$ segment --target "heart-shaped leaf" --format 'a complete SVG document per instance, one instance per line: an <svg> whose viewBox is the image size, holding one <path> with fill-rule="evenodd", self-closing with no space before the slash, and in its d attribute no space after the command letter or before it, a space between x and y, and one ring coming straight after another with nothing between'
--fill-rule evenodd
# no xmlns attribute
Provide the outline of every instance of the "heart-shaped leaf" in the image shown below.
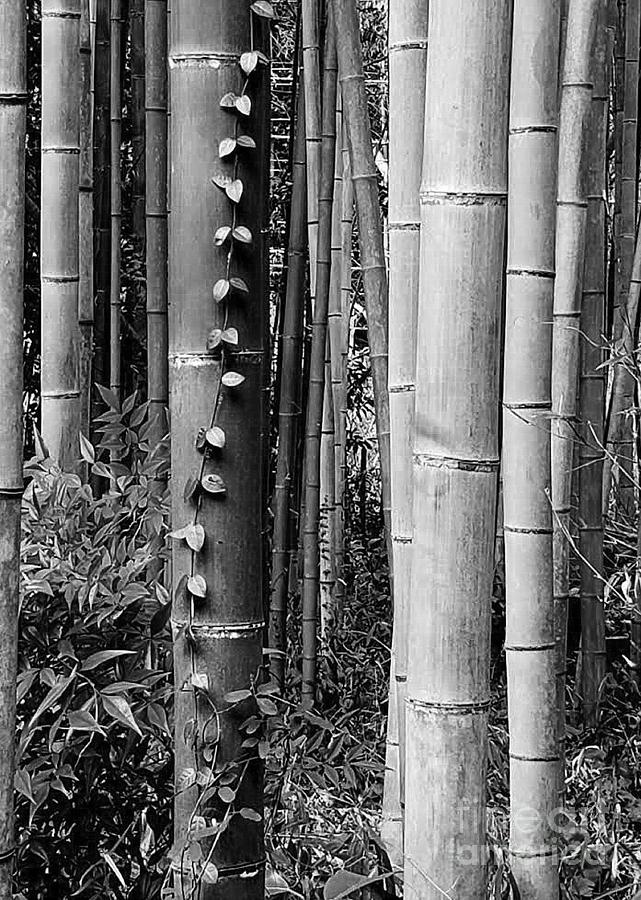
<svg viewBox="0 0 641 900"><path fill-rule="evenodd" d="M238 277L231 277L230 282L231 286L238 291L248 294L249 290L248 286L242 278Z"/></svg>
<svg viewBox="0 0 641 900"><path fill-rule="evenodd" d="M233 92L229 92L224 94L220 101L220 106L223 108L234 108L235 103L237 96Z"/></svg>
<svg viewBox="0 0 641 900"><path fill-rule="evenodd" d="M234 179L226 188L226 194L234 203L238 203L240 201L243 191L243 182L239 179Z"/></svg>
<svg viewBox="0 0 641 900"><path fill-rule="evenodd" d="M236 148L237 140L233 138L227 138L221 139L219 146L219 157L223 158L232 154Z"/></svg>
<svg viewBox="0 0 641 900"><path fill-rule="evenodd" d="M191 678L191 684L196 688L204 690L208 690L209 685L209 681L207 673L192 673Z"/></svg>
<svg viewBox="0 0 641 900"><path fill-rule="evenodd" d="M222 340L226 343L233 345L238 345L239 339L238 330L234 327L229 327L223 331L222 336Z"/></svg>
<svg viewBox="0 0 641 900"><path fill-rule="evenodd" d="M185 502L189 502L191 500L197 495L199 488L199 481L192 476L188 478L184 488L184 494L183 494Z"/></svg>
<svg viewBox="0 0 641 900"><path fill-rule="evenodd" d="M230 290L231 286L230 282L224 278L219 280L214 284L213 291L213 297L216 302L221 302L226 297Z"/></svg>
<svg viewBox="0 0 641 900"><path fill-rule="evenodd" d="M251 10L257 15L265 18L272 19L274 18L274 11L270 3L265 0L256 0L251 6Z"/></svg>
<svg viewBox="0 0 641 900"><path fill-rule="evenodd" d="M242 226L238 226L233 229L233 238L238 241L242 243L248 244L252 242L252 234L249 228Z"/></svg>
<svg viewBox="0 0 641 900"><path fill-rule="evenodd" d="M241 385L245 380L244 376L236 372L228 371L223 375L222 380L223 385L227 387L237 387Z"/></svg>
<svg viewBox="0 0 641 900"><path fill-rule="evenodd" d="M222 330L217 328L210 330L207 341L207 349L212 350L216 349L221 343L222 339Z"/></svg>
<svg viewBox="0 0 641 900"><path fill-rule="evenodd" d="M197 523L188 526L186 536L185 534L185 539L189 547L195 552L199 552L203 547L205 540L205 532L203 526Z"/></svg>
<svg viewBox="0 0 641 900"><path fill-rule="evenodd" d="M203 488L207 493L215 495L221 495L226 493L226 486L221 476L214 474L210 474L203 477L201 483Z"/></svg>
<svg viewBox="0 0 641 900"><path fill-rule="evenodd" d="M209 861L205 863L200 874L202 881L207 884L216 884L219 876L218 870L214 863Z"/></svg>
<svg viewBox="0 0 641 900"><path fill-rule="evenodd" d="M223 174L218 174L213 176L211 180L213 184L224 190L230 184L232 180L231 176Z"/></svg>
<svg viewBox="0 0 641 900"><path fill-rule="evenodd" d="M214 236L214 244L217 246L222 246L225 242L231 233L231 229L230 226L220 226L217 230Z"/></svg>
<svg viewBox="0 0 641 900"><path fill-rule="evenodd" d="M190 577L187 583L187 589L191 595L200 598L205 598L207 589L206 581L202 575L198 574Z"/></svg>
<svg viewBox="0 0 641 900"><path fill-rule="evenodd" d="M236 99L235 106L238 112L243 115L249 116L251 112L251 99L246 95L242 95Z"/></svg>
<svg viewBox="0 0 641 900"><path fill-rule="evenodd" d="M244 73L248 75L255 70L258 64L258 55L256 51L249 51L242 54L240 58L240 65Z"/></svg>
<svg viewBox="0 0 641 900"><path fill-rule="evenodd" d="M219 449L224 448L226 440L225 432L218 426L215 425L208 429L205 436L208 444L212 447Z"/></svg>
<svg viewBox="0 0 641 900"><path fill-rule="evenodd" d="M256 148L256 144L253 138L248 135L239 135L236 140L237 146L245 148L254 149Z"/></svg>

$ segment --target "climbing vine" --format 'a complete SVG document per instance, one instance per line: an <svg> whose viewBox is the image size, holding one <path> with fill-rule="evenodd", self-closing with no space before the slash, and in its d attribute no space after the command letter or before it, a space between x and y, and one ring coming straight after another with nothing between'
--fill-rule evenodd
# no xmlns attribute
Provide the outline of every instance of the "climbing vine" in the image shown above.
<svg viewBox="0 0 641 900"><path fill-rule="evenodd" d="M203 552L207 537L199 519L204 500L221 500L228 490L221 475L215 471L217 461L226 448L226 435L218 420L224 390L239 390L246 378L234 368L234 358L240 351L242 337L233 322L234 301L242 296L249 297L251 288L237 272L237 251L241 245L252 246L255 238L250 228L238 222L245 186L239 174L242 155L256 150L255 140L243 130L252 113L252 101L249 91L253 76L261 65L269 65L269 58L254 46L255 16L269 21L274 18L273 8L267 0L256 0L250 7L250 47L237 58L242 77L240 93L227 92L220 99L220 107L229 114L234 130L219 141L218 155L224 169L211 177L211 184L228 198L228 220L217 227L213 237L214 247L223 252L224 270L212 287L213 302L223 311L217 318L220 326L212 327L206 337L206 349L217 366L216 384L210 421L197 429L194 447L201 457L197 473L189 477L184 487L184 500L194 506L191 521L170 533L173 539L186 542L190 552L189 572L183 574L177 587L177 592L185 592L189 602L188 620L184 627L184 637L189 648L191 671L189 682L182 687L193 692L194 712L180 738L193 748L194 766L176 774L177 793L197 786L197 795L190 817L186 837L170 852L171 864L161 893L164 899L198 900L203 884L216 884L220 875L213 859L217 845L235 815L256 822L262 822L262 813L247 807L237 808L236 797L252 758L265 756L267 744L259 737L263 723L260 716L252 715L240 726L245 736L242 757L217 767L221 715L252 697L263 716L273 714L277 710L267 695L271 687L254 684L226 695L227 709L219 710L211 697L207 673L199 671L196 660L197 640L192 627L197 606L206 599L208 587L204 576L196 571L198 555ZM224 811L220 819L207 814L207 803L215 799ZM204 721L199 721L199 708L211 711ZM242 873L250 877L257 874L256 870ZM201 842L211 840L206 852Z"/></svg>

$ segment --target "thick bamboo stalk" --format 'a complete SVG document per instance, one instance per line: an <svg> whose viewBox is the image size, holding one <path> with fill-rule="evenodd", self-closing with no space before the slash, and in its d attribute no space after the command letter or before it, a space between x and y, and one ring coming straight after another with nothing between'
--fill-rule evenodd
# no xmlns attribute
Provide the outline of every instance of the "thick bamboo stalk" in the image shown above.
<svg viewBox="0 0 641 900"><path fill-rule="evenodd" d="M0 267L0 318L2 322L2 340L0 346L0 406L3 416L3 426L0 432L0 621L2 640L0 648L0 739L3 750L0 760L0 900L11 900L15 845L13 804L15 761L16 685L18 645L21 498L23 487L23 409L22 405L23 341L23 296L25 165L27 91L26 71L27 33L24 6L9 0L0 0Z"/></svg>
<svg viewBox="0 0 641 900"><path fill-rule="evenodd" d="M406 713L405 896L409 900L439 900L455 886L456 895L467 900L480 900L486 896L486 747L489 700L490 631L498 468L500 336L506 206L508 102L512 3L508 0L431 0L421 201L420 275L417 326L412 582L408 624L408 672Z"/></svg>
<svg viewBox="0 0 641 900"><path fill-rule="evenodd" d="M129 0L129 30L131 89L130 111L132 150L132 231L134 250L144 258L145 247L146 202L145 195L146 157L145 150L146 98L145 78L146 74L145 15L145 0Z"/></svg>
<svg viewBox="0 0 641 900"><path fill-rule="evenodd" d="M345 437L345 450L340 461L341 474L336 489L342 491L341 504L344 520L346 516L347 496L346 492L347 478L347 383L349 360L351 310L352 302L352 258L353 240L354 194L351 172L351 164L345 119L343 115L342 146L343 172L342 183L342 218L341 297L341 341L340 354L342 362L341 372L344 382L340 412L343 433Z"/></svg>
<svg viewBox="0 0 641 900"><path fill-rule="evenodd" d="M579 392L580 416L579 469L579 549L581 588L581 685L584 719L590 725L595 725L599 690L606 668L604 607L603 602L603 552L602 485L605 392L604 355L606 269L606 146L609 93L609 63L612 47L608 40L607 20L608 16L607 0L599 0L597 32L593 57L594 84L589 127L587 179L588 200L583 292L580 326L581 336Z"/></svg>
<svg viewBox="0 0 641 900"><path fill-rule="evenodd" d="M559 36L560 6L558 0L516 0L514 7L509 138L508 231L504 364L502 481L503 487L506 611L506 651L510 745L510 850L512 871L522 900L546 900L559 894L557 837L552 814L559 802L558 788L561 781L556 712L555 647L551 508L549 502L551 475L550 436L552 333L551 324L554 299Z"/></svg>
<svg viewBox="0 0 641 900"><path fill-rule="evenodd" d="M80 60L80 147L79 170L79 280L78 315L80 347L79 352L80 426L87 438L90 433L94 312L93 255L93 65L90 8L89 0L81 0L81 14L79 40Z"/></svg>
<svg viewBox="0 0 641 900"><path fill-rule="evenodd" d="M571 519L571 495L576 426L580 338L580 321L587 213L587 199L585 187L586 159L584 145L591 108L593 86L591 60L598 0L570 0L567 42L563 73L559 133L556 240L556 279L554 296L552 386L552 499L554 542L554 575L558 733L560 743L565 739L565 686L568 602L570 579L570 547L568 539Z"/></svg>
<svg viewBox="0 0 641 900"><path fill-rule="evenodd" d="M310 274L309 279L312 308L315 302L316 292L318 231L319 225L319 196L321 157L321 88L320 65L320 0L302 0L301 13L303 80L306 141L308 242Z"/></svg>
<svg viewBox="0 0 641 900"><path fill-rule="evenodd" d="M79 292L79 246L78 223L80 101L80 66L79 41L80 0L44 0L42 7L42 83L41 322L42 359L41 368L41 412L42 434L52 458L65 469L73 468L79 456L78 434L80 427L78 296Z"/></svg>
<svg viewBox="0 0 641 900"><path fill-rule="evenodd" d="M121 76L122 0L110 0L110 173L111 177L110 204L110 266L110 388L118 398L121 390L121 343L120 326L121 304L120 298L121 284L121 242L122 196L120 166L121 156L122 104Z"/></svg>
<svg viewBox="0 0 641 900"><path fill-rule="evenodd" d="M110 82L110 26L109 17L111 0L96 0L96 48L94 62L94 99L93 144L94 212L93 240L94 264L94 342L93 379L95 383L106 386L109 382L110 342L109 338L110 322L109 302L110 298L111 242L110 235L111 173Z"/></svg>
<svg viewBox="0 0 641 900"><path fill-rule="evenodd" d="M419 277L420 186L423 151L423 124L425 105L425 71L427 51L428 4L422 0L397 0L390 4L389 29L389 217L388 228L389 250L389 306L393 313L389 319L389 388L391 528L394 580L394 622L395 682L390 684L390 690L397 693L397 711L399 730L399 804L404 804L405 724L405 703L407 676L407 611L410 593L413 519L412 514L413 493L412 460L416 347L415 341ZM384 806L394 805L392 798L384 797ZM386 784L383 792L391 790L391 784Z"/></svg>
<svg viewBox="0 0 641 900"><path fill-rule="evenodd" d="M202 526L205 538L202 550L192 553L185 540L173 540L173 619L176 702L176 776L192 785L175 793L175 862L186 874L174 873L175 896L181 900L264 900L264 869L262 767L254 751L243 750L240 726L254 708L252 703L229 704L227 692L250 688L262 666L264 573L262 532L266 502L263 475L268 436L264 431L265 371L269 366L266 330L269 320L268 297L269 71L260 63L246 84L239 56L254 49L265 53L269 48L264 20L251 12L251 0L173 0L169 43L171 184L169 246L169 342L173 527L178 529L192 522ZM225 832L201 839L202 851L218 870L218 881L194 885L183 849L195 814L227 824ZM225 432L225 447L205 456L197 448L198 431L213 424ZM219 474L226 488L224 499L201 489L195 501L183 493L187 483ZM202 772L209 780L234 763L233 802L202 784ZM223 353L205 349L213 329L237 328L239 344L229 343ZM249 95L252 111L245 118L219 105L222 98L229 93ZM214 247L213 236L223 226L250 228L250 245L234 238ZM250 296L235 287L217 304L211 290L220 279L243 278ZM236 204L211 180L226 176L241 179L244 191ZM248 134L257 147L237 148L228 156L220 157L220 140ZM202 576L207 589L202 600L185 589L185 576ZM234 388L221 383L222 372L242 375L245 382ZM260 813L252 818L228 814L245 806ZM189 777L190 770L201 773L197 785Z"/></svg>
<svg viewBox="0 0 641 900"><path fill-rule="evenodd" d="M149 404L149 420L152 425L149 444L153 449L167 432L166 408L168 404L167 327L167 244L168 238L167 215L167 0L146 0L145 9L145 204L147 352L147 397Z"/></svg>
<svg viewBox="0 0 641 900"><path fill-rule="evenodd" d="M292 560L289 554L297 552L297 530L292 524L296 502L297 442L299 438L300 404L306 259L305 249L307 238L304 95L302 89L298 97L294 155L293 159L287 282L282 331L282 367L278 413L278 450L272 504L273 520L271 588L269 627L269 647L277 652L270 658L270 671L280 685L284 683L285 670L287 603L290 586L289 575L294 575L296 570L296 556Z"/></svg>
<svg viewBox="0 0 641 900"><path fill-rule="evenodd" d="M354 0L334 0L337 49L344 118L347 130L358 225L362 277L367 318L368 336L381 470L382 504L390 566L393 559L390 550L390 498L389 403L387 389L388 331L388 311L387 280L380 209L378 194L378 178L373 156L372 142L363 69L358 13Z"/></svg>
<svg viewBox="0 0 641 900"><path fill-rule="evenodd" d="M330 5L330 14L325 40L323 67L322 140L317 260L316 295L313 312L309 386L306 415L305 449L304 513L302 530L303 552L302 629L303 646L302 659L302 697L305 704L313 704L316 673L319 579L320 575L319 540L320 488L320 452L325 375L325 360L331 265L331 236L335 143L335 105L337 72L336 47Z"/></svg>
<svg viewBox="0 0 641 900"><path fill-rule="evenodd" d="M326 643L330 640L335 630L336 618L334 595L336 579L334 554L335 524L335 432L329 340L326 345L323 407L320 452L320 495L319 518L319 566L320 638Z"/></svg>

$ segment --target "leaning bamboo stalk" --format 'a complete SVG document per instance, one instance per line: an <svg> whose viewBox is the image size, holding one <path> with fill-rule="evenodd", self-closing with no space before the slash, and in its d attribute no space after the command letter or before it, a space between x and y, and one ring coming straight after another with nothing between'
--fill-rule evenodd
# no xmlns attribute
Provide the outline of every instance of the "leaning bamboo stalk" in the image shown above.
<svg viewBox="0 0 641 900"><path fill-rule="evenodd" d="M111 0L110 5L110 148L111 198L110 213L111 229L110 234L111 258L110 281L110 389L119 398L121 389L121 346L120 327L121 305L120 297L121 285L121 238L122 198L120 164L121 158L121 129L122 121L121 62L122 18L121 0Z"/></svg>
<svg viewBox="0 0 641 900"><path fill-rule="evenodd" d="M552 335L550 326L554 299L559 35L560 5L558 0L516 0L514 7L509 138L508 229L504 368L502 477L503 491L506 607L506 651L510 745L510 845L511 869L522 900L546 900L559 894L557 837L553 829L552 813L559 803L560 763L556 713L555 646L552 543L552 520L549 498L551 475L550 434ZM536 814L536 828L523 812L530 809Z"/></svg>
<svg viewBox="0 0 641 900"><path fill-rule="evenodd" d="M306 221L306 190L304 96L302 90L298 97L292 176L292 192L288 249L287 281L282 336L282 369L278 410L278 450L272 504L273 521L270 616L269 621L269 647L275 651L270 661L270 671L279 684L283 685L285 672L287 602L289 591L289 575L296 571L295 559L290 559L290 553L297 551L296 530L292 525L297 487L295 476L300 405L299 399L301 379L307 230Z"/></svg>
<svg viewBox="0 0 641 900"><path fill-rule="evenodd" d="M309 278L312 307L315 301L316 293L318 232L319 224L319 185L321 162L321 88L320 61L320 0L302 0L301 13L303 80L306 142L308 242L310 273Z"/></svg>
<svg viewBox="0 0 641 900"><path fill-rule="evenodd" d="M146 302L147 330L147 398L149 403L150 447L154 448L167 432L166 408L168 404L167 323L167 246L168 242L167 207L167 0L145 0L145 182Z"/></svg>
<svg viewBox="0 0 641 900"><path fill-rule="evenodd" d="M554 581L557 658L557 707L559 740L563 741L565 732L565 685L568 601L569 596L570 550L568 539L571 517L571 492L576 421L580 338L580 307L584 260L587 207L584 179L585 164L584 141L590 113L593 84L590 63L598 0L571 0L569 10L567 47L564 64L559 133L556 250L556 271L553 324L552 400L552 498L554 541Z"/></svg>
<svg viewBox="0 0 641 900"><path fill-rule="evenodd" d="M79 355L80 423L83 432L88 438L90 433L94 312L93 281L93 67L92 42L89 0L81 0L81 14L79 40L80 60L80 142L79 175L79 282L78 315L80 344Z"/></svg>
<svg viewBox="0 0 641 900"><path fill-rule="evenodd" d="M507 141L512 0L430 0L421 203L420 273L417 326L412 575L408 625L408 672L406 712L405 897L409 900L439 900L453 889L467 900L486 897L486 744L490 691L489 674L491 603L499 458L499 410L500 336L507 184Z"/></svg>
<svg viewBox="0 0 641 900"><path fill-rule="evenodd" d="M316 673L318 603L320 561L319 556L320 452L325 374L325 360L331 265L331 236L335 142L335 102L337 71L336 47L330 6L330 15L326 35L323 66L322 141L320 184L316 292L313 314L309 385L306 417L305 444L304 516L302 530L303 554L302 627L303 631L302 678L302 698L304 703L312 705L315 691Z"/></svg>
<svg viewBox="0 0 641 900"><path fill-rule="evenodd" d="M605 328L606 250L606 162L605 155L608 119L609 85L609 60L612 50L608 40L607 18L608 14L607 0L600 0L599 17L593 58L594 74L594 90L591 107L588 149L587 186L588 200L583 292L580 326L581 335L579 393L580 418L579 467L579 549L581 592L581 685L584 719L589 725L595 725L600 685L604 677L606 663L603 594L603 550L602 485L605 390L603 339Z"/></svg>
<svg viewBox="0 0 641 900"><path fill-rule="evenodd" d="M387 281L380 208L378 194L378 176L374 161L365 83L363 72L358 12L354 0L334 0L336 38L344 118L347 130L357 215L363 284L367 321L374 400L381 469L382 505L390 566L393 559L390 550L390 499L389 404L387 388L388 332Z"/></svg>
<svg viewBox="0 0 641 900"><path fill-rule="evenodd" d="M0 739L3 749L0 761L0 900L10 900L14 896L12 880L16 843L13 806L15 762L14 752L16 719L16 681L18 657L21 503L23 487L23 416L22 397L23 349L23 295L26 113L27 105L27 33L24 6L11 0L0 0L0 211L0 270L0 318L2 322L2 340L0 356L0 406L3 416L3 426L0 432L0 623L2 634L0 653Z"/></svg>
<svg viewBox="0 0 641 900"><path fill-rule="evenodd" d="M80 0L44 0L42 7L42 119L41 278L41 329L42 351L41 378L41 413L43 438L53 459L66 469L74 467L79 455L78 436L80 425L80 405L78 359L79 234L78 227L80 100L80 65L79 40Z"/></svg>
<svg viewBox="0 0 641 900"><path fill-rule="evenodd" d="M405 704L407 673L407 611L410 593L413 518L412 513L413 496L412 457L416 347L415 341L419 278L420 226L420 207L419 198L423 149L423 121L425 106L425 71L427 51L428 4L421 0L409 3L399 0L390 4L389 31L389 197L388 201L389 279L389 306L393 313L389 319L389 385L391 533L394 579L394 622L395 682L390 684L390 691L396 691L400 769L398 777L400 795L396 803L404 804ZM395 802L385 795L393 786L387 783L384 787L384 805L395 809Z"/></svg>

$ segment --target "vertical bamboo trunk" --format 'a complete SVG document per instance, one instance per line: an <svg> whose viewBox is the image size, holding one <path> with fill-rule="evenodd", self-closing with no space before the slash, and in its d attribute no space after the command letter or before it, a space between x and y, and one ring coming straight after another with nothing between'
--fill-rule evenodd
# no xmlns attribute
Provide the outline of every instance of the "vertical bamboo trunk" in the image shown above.
<svg viewBox="0 0 641 900"><path fill-rule="evenodd" d="M167 0L146 0L145 7L145 202L147 349L147 397L149 404L149 418L152 428L150 435L150 446L155 447L167 432L166 409L168 402L167 329L167 59Z"/></svg>
<svg viewBox="0 0 641 900"><path fill-rule="evenodd" d="M390 4L389 27L389 225L389 305L392 312L389 321L389 377L391 518L394 583L394 624L395 682L390 684L390 692L396 692L397 715L399 726L399 805L404 803L405 703L407 678L406 619L410 590L413 521L412 514L412 450L414 409L416 344L412 337L416 333L419 269L420 190L425 102L425 81L428 5L424 0L395 0ZM384 806L394 805L394 800L388 796L384 798ZM385 784L384 790L388 795L392 784Z"/></svg>
<svg viewBox="0 0 641 900"><path fill-rule="evenodd" d="M599 688L605 674L605 624L603 602L603 555L602 484L605 388L603 347L606 277L606 162L605 157L609 95L608 60L613 48L608 42L607 20L608 16L607 0L599 0L597 31L593 58L594 86L589 125L587 188L588 199L583 294L580 328L581 333L579 395L580 411L579 476L579 547L581 578L581 663L583 710L586 723L595 725Z"/></svg>
<svg viewBox="0 0 641 900"><path fill-rule="evenodd" d="M272 505L273 519L271 594L269 629L269 647L277 652L270 659L270 672L282 686L285 675L287 604L289 589L289 574L296 570L295 559L290 562L290 552L297 550L296 529L292 529L292 510L296 493L296 464L301 380L307 228L306 221L305 123L304 118L304 96L301 89L298 98L293 165L287 281L282 332L282 369L278 410L278 449Z"/></svg>
<svg viewBox="0 0 641 900"><path fill-rule="evenodd" d="M575 444L580 338L580 320L587 212L584 142L590 115L593 85L590 65L598 0L570 0L566 51L563 70L559 133L556 242L556 272L553 323L552 400L552 498L554 541L554 584L557 657L557 709L559 742L563 743L565 732L565 686L568 602L570 581L570 547L568 539L571 520L572 474Z"/></svg>
<svg viewBox="0 0 641 900"><path fill-rule="evenodd" d="M129 0L129 22L131 85L131 116L133 171L132 198L132 218L134 250L144 258L146 213L145 186L146 163L145 146L146 100L145 75L146 61L145 26L145 0Z"/></svg>
<svg viewBox="0 0 641 900"><path fill-rule="evenodd" d="M109 17L111 0L96 0L96 47L94 63L93 169L94 183L94 221L93 242L94 264L94 342L93 379L95 383L106 386L109 382L110 342L109 338L110 316L109 308L110 294L111 245L110 240L111 170L110 87L110 26Z"/></svg>
<svg viewBox="0 0 641 900"><path fill-rule="evenodd" d="M15 765L14 752L16 709L15 690L17 670L21 501L23 486L22 461L23 410L22 406L23 290L26 113L27 102L26 63L27 38L25 8L11 0L0 0L0 267L3 273L0 282L0 315L2 323L2 342L0 346L0 408L3 414L3 427L0 433L0 594L0 620L3 638L0 653L0 740L4 749L0 760L0 900L9 900L13 897L12 878L16 840L14 832L13 798Z"/></svg>
<svg viewBox="0 0 641 900"><path fill-rule="evenodd" d="M111 158L110 162L111 184L110 195L111 199L110 216L111 227L110 238L111 251L110 288L110 388L116 396L120 396L121 384L121 346L120 323L121 305L120 300L121 278L121 238L122 196L120 167L121 153L122 100L121 83L122 0L110 0L110 140Z"/></svg>
<svg viewBox="0 0 641 900"><path fill-rule="evenodd" d="M254 709L253 701L226 701L228 692L248 689L262 666L264 465L268 436L263 430L268 352L267 205L269 169L269 68L260 62L247 79L241 65L241 54L268 50L265 20L252 12L250 0L177 0L172 5L169 53L170 92L171 224L169 232L169 337L172 482L172 519L175 530L189 524L203 526L204 546L193 552L184 539L174 539L172 568L174 583L173 622L176 699L176 771L174 881L177 898L207 900L263 900L264 890L262 767L254 749L243 749L240 725ZM198 888L192 879L188 833L194 814L226 823L226 830L200 840L203 855L218 871L197 869ZM225 447L204 452L198 431L216 426L225 434ZM247 117L220 102L229 92L250 98L251 108ZM229 774L232 794L211 790L222 768ZM245 134L254 139L255 147L221 145ZM241 198L226 179L239 179L243 186ZM232 813L249 807L259 814L248 818ZM225 496L207 491L222 488L215 475L224 480ZM227 186L239 202L227 197Z"/></svg>
<svg viewBox="0 0 641 900"><path fill-rule="evenodd" d="M435 900L448 895L473 900L486 897L485 771L489 686L490 630L498 464L500 325L504 257L511 0L431 0L421 203L420 277L417 324L412 583L408 623L408 672L406 713L405 896L409 900Z"/></svg>
<svg viewBox="0 0 641 900"><path fill-rule="evenodd" d="M81 14L79 39L80 59L80 147L79 170L79 286L78 309L79 337L80 344L79 351L80 426L87 438L90 432L94 312L93 283L94 274L93 269L93 59L89 0L81 0Z"/></svg>
<svg viewBox="0 0 641 900"><path fill-rule="evenodd" d="M382 505L389 561L392 566L392 555L390 551L390 497L389 404L387 387L388 333L388 309L387 282L381 217L378 193L378 178L374 160L363 67L358 14L354 0L335 0L336 39L344 119L347 130L353 186L355 197L368 332L376 422L381 467Z"/></svg>
<svg viewBox="0 0 641 900"><path fill-rule="evenodd" d="M319 546L320 485L320 453L325 377L325 359L331 264L331 236L335 143L335 106L337 72L336 47L330 6L330 19L328 23L324 50L323 79L321 170L318 207L319 211L316 292L313 314L309 385L306 416L305 439L304 513L302 530L303 552L302 633L302 698L304 703L311 705L314 701L316 678L318 606L320 567Z"/></svg>
<svg viewBox="0 0 641 900"><path fill-rule="evenodd" d="M320 564L319 587L320 615L320 636L322 641L326 642L330 640L335 629L336 617L334 598L336 576L334 554L335 519L335 431L329 341L329 335L326 348L323 407L320 452L320 496L319 519L319 554Z"/></svg>
<svg viewBox="0 0 641 900"><path fill-rule="evenodd" d="M78 439L80 424L79 363L78 352L79 240L78 229L80 94L80 69L79 36L80 0L42 0L42 156L41 171L42 185L41 208L41 416L43 437L52 458L65 469L73 468L79 456Z"/></svg>
<svg viewBox="0 0 641 900"><path fill-rule="evenodd" d="M557 836L553 829L552 813L559 803L560 765L556 709L555 650L552 542L552 520L549 499L551 475L550 436L552 333L550 326L554 298L559 35L560 7L558 0L516 0L514 7L509 138L508 233L504 363L502 480L503 486L506 611L506 651L510 745L510 850L512 871L522 900L548 900L559 893ZM535 811L537 825L534 829L526 811Z"/></svg>
<svg viewBox="0 0 641 900"><path fill-rule="evenodd" d="M622 250L621 245L622 181L623 133L624 105L625 65L626 52L625 41L625 0L613 3L617 8L614 62L615 66L613 123L614 129L614 193L613 226L614 286L612 301L611 317L608 321L609 327L608 334L615 340L614 322L620 323L620 317L618 313L618 296Z"/></svg>
<svg viewBox="0 0 641 900"><path fill-rule="evenodd" d="M352 255L353 233L354 199L353 183L351 177L351 165L345 120L343 115L342 148L343 169L342 220L341 293L341 339L340 354L342 362L341 373L344 385L341 397L340 415L345 442L345 451L340 461L341 473L337 487L341 492L341 505L345 522L347 509L347 383L349 360L351 307L352 301Z"/></svg>
<svg viewBox="0 0 641 900"><path fill-rule="evenodd" d="M321 161L321 89L320 66L320 0L302 0L301 10L303 79L306 142L308 243L309 257L309 279L312 308L315 302L316 292L318 231L319 225L319 185Z"/></svg>

